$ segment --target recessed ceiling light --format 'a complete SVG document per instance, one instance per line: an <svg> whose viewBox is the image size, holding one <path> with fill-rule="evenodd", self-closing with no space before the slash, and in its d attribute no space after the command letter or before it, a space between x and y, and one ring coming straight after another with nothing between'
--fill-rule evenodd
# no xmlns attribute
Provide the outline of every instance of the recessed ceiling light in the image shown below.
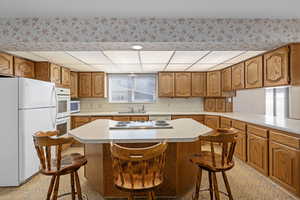
<svg viewBox="0 0 300 200"><path fill-rule="evenodd" d="M133 45L130 47L134 50L139 50L143 49L143 46L139 45Z"/></svg>

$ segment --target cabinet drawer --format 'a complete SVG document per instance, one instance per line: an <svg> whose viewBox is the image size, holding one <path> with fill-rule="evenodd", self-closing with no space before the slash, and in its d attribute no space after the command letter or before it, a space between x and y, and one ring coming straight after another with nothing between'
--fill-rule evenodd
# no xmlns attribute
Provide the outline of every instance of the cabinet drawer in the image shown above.
<svg viewBox="0 0 300 200"><path fill-rule="evenodd" d="M270 140L278 143L286 145L290 147L297 148L295 149L300 149L300 138L293 137L285 134L285 133L272 130L270 132Z"/></svg>
<svg viewBox="0 0 300 200"><path fill-rule="evenodd" d="M92 118L91 116L91 121L97 120L100 119L112 119L112 117L110 116L93 116Z"/></svg>
<svg viewBox="0 0 300 200"><path fill-rule="evenodd" d="M249 133L259 136L266 138L268 137L268 130L264 128L252 125L249 125L248 123L247 128L247 133Z"/></svg>
<svg viewBox="0 0 300 200"><path fill-rule="evenodd" d="M132 121L148 121L149 119L149 117L147 116L131 116L130 119Z"/></svg>
<svg viewBox="0 0 300 200"><path fill-rule="evenodd" d="M246 129L246 123L240 121L232 120L232 127L238 129L242 131L245 131Z"/></svg>

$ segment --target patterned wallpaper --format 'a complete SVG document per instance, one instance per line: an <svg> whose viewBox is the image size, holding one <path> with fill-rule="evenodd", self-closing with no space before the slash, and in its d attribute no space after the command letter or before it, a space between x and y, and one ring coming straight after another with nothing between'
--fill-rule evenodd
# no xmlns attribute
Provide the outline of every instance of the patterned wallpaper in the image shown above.
<svg viewBox="0 0 300 200"><path fill-rule="evenodd" d="M192 50L264 50L290 42L300 42L300 19L209 19L187 18L167 19L169 18L0 18L0 49L5 50L89 50L128 49L130 44L137 43L144 45L145 49L162 50L160 49Z"/></svg>

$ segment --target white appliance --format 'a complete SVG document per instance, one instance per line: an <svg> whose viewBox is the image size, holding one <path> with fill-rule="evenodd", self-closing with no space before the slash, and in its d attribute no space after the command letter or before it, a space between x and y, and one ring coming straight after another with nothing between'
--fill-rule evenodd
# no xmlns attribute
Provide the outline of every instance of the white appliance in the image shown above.
<svg viewBox="0 0 300 200"><path fill-rule="evenodd" d="M56 88L57 107L57 119L69 117L70 115L70 89L64 88Z"/></svg>
<svg viewBox="0 0 300 200"><path fill-rule="evenodd" d="M0 103L0 125L1 129L0 140L0 157L1 161L0 170L0 186L18 186L39 171L39 161L33 142L32 135L38 131L46 131L55 130L56 126L56 113L57 115L56 104L55 87L53 83L23 78L0 78L0 90L1 94Z"/></svg>
<svg viewBox="0 0 300 200"><path fill-rule="evenodd" d="M70 101L70 112L72 113L76 113L80 112L80 101Z"/></svg>

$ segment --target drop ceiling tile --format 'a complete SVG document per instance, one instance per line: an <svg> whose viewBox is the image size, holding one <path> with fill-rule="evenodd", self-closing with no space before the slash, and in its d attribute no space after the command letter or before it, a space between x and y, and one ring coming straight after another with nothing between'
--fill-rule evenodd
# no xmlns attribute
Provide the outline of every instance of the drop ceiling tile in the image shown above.
<svg viewBox="0 0 300 200"><path fill-rule="evenodd" d="M189 71L205 71L215 66L217 64L213 63L209 64L204 64L204 63L202 64L198 63L196 64L186 70Z"/></svg>
<svg viewBox="0 0 300 200"><path fill-rule="evenodd" d="M141 51L140 54L142 63L147 63L145 64L154 63L168 63L173 53L173 51Z"/></svg>
<svg viewBox="0 0 300 200"><path fill-rule="evenodd" d="M68 51L67 53L74 57L75 57L80 60L88 64L110 64L111 62L108 58L103 55L102 52L98 51Z"/></svg>
<svg viewBox="0 0 300 200"><path fill-rule="evenodd" d="M10 54L25 58L31 60L38 62L43 61L47 61L47 59L40 57L29 52L21 51L9 51L6 53L10 53Z"/></svg>
<svg viewBox="0 0 300 200"><path fill-rule="evenodd" d="M170 63L194 63L201 58L206 55L209 51L176 51Z"/></svg>
<svg viewBox="0 0 300 200"><path fill-rule="evenodd" d="M113 63L118 64L137 64L141 63L139 61L138 51L103 51L103 52L108 58L112 60Z"/></svg>
<svg viewBox="0 0 300 200"><path fill-rule="evenodd" d="M206 56L197 63L221 63L226 62L226 61L231 59L236 56L237 56L244 52L242 51L212 51Z"/></svg>
<svg viewBox="0 0 300 200"><path fill-rule="evenodd" d="M46 59L51 62L59 64L85 64L81 62L65 52L55 51L32 51L31 53L35 54L36 55Z"/></svg>
<svg viewBox="0 0 300 200"><path fill-rule="evenodd" d="M255 56L260 54L264 52L265 51L248 51L244 53L239 56L236 57L227 61L229 63L233 63L233 64L243 61L247 60L247 59Z"/></svg>
<svg viewBox="0 0 300 200"><path fill-rule="evenodd" d="M137 72L142 72L142 69L140 64L118 64L117 66L121 71L122 72L126 73Z"/></svg>
<svg viewBox="0 0 300 200"><path fill-rule="evenodd" d="M72 71L93 71L94 69L94 68L88 65L82 65L84 64L80 65L67 64L62 66L70 68Z"/></svg>
<svg viewBox="0 0 300 200"><path fill-rule="evenodd" d="M143 64L142 66L143 72L154 72L163 71L164 68L166 64Z"/></svg>

